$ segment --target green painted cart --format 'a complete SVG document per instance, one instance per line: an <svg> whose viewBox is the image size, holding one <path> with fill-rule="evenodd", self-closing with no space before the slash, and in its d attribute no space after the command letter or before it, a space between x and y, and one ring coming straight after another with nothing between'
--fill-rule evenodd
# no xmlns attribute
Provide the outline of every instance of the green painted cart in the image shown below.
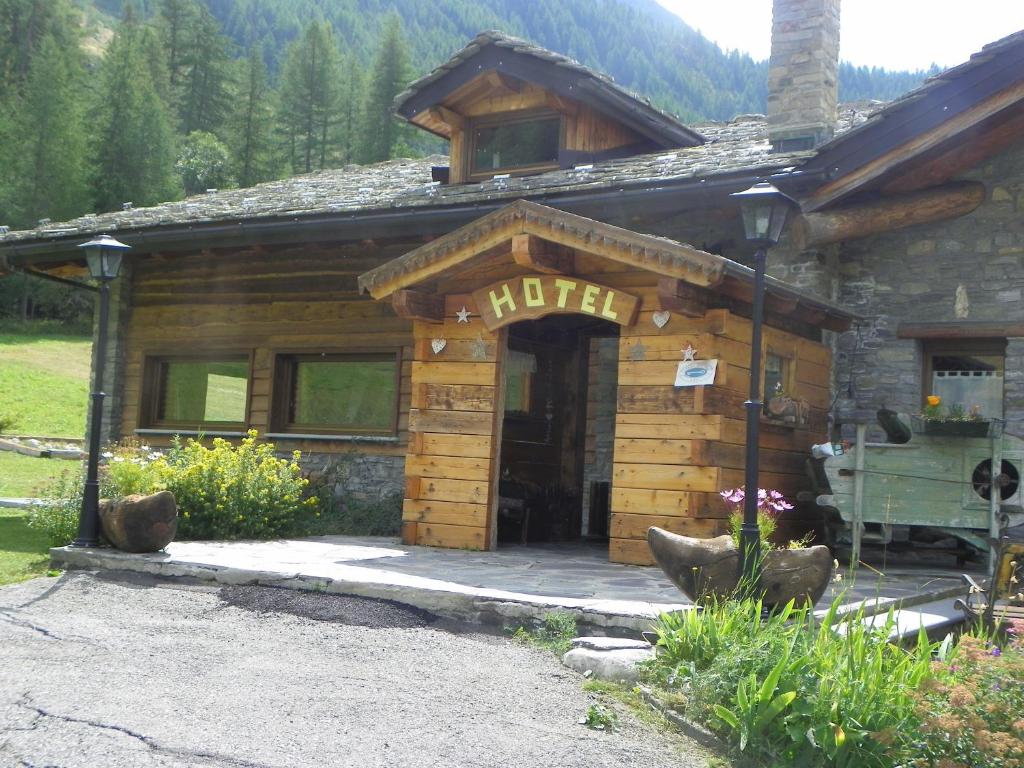
<svg viewBox="0 0 1024 768"><path fill-rule="evenodd" d="M923 527L951 535L983 551L989 549L988 541L998 537L1001 527L1019 524L1024 517L1021 501L1020 479L1024 461L1024 439L1002 434L1001 422L993 422L988 436L913 433L906 443L874 443L866 441L867 425L858 425L856 441L845 454L824 459L824 470L831 492L818 495L816 503L839 513L830 533L833 541L845 539L851 543L851 559L859 560L862 538L869 523L875 531L890 532L898 526ZM993 479L992 466L1001 468Z"/></svg>

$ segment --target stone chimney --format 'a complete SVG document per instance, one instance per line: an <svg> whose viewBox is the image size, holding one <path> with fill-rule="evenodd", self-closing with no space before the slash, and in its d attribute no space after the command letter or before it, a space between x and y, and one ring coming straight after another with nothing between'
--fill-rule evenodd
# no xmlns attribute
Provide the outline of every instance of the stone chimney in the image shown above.
<svg viewBox="0 0 1024 768"><path fill-rule="evenodd" d="M837 116L840 25L840 0L774 0L771 49L768 80L768 131L773 150L781 152L810 149L830 139Z"/></svg>

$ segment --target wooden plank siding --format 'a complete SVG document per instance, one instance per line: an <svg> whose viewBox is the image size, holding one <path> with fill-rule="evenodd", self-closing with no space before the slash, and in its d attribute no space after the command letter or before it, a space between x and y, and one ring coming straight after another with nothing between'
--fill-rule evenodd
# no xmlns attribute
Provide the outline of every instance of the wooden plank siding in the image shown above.
<svg viewBox="0 0 1024 768"><path fill-rule="evenodd" d="M717 492L744 484L745 402L749 386L751 322L724 309L713 309L696 318L673 313L662 328L654 324L653 315L660 307L648 288L632 288L644 296L637 323L621 331L619 353L619 381L612 486L610 560L646 565L654 562L646 543L646 531L652 524L680 534L707 538L726 532L729 509ZM761 423L760 485L778 488L792 498L806 485L803 468L807 447L823 433L829 404L830 351L822 345L775 328L765 328L763 352L770 351L793 360L793 396L807 400L811 407L811 423L802 429ZM710 387L674 388L675 370L687 345L696 349L698 359L719 359L716 383Z"/></svg>
<svg viewBox="0 0 1024 768"><path fill-rule="evenodd" d="M486 330L470 292L499 278L525 273L507 254L490 253L488 261L438 276L431 289L445 296L443 323L397 318L389 301L374 301L356 294L356 275L412 249L413 243L392 243L182 255L141 259L134 270L131 316L125 327L123 424L126 435L138 427L146 355L215 352L245 355L252 361L247 424L265 434L271 428L275 355L290 353L397 350L401 357L397 432L387 441L275 439L282 449L317 453L348 452L405 457L404 542L484 550L495 547L496 493L504 409L505 329ZM744 407L749 379L751 322L724 309L711 309L698 318L672 313L663 328L653 323L659 304L656 274L577 252L572 277L599 283L640 298L636 322L619 330L609 556L613 561L643 564L653 562L644 537L651 524L689 535L710 536L725 532L728 509L717 492L743 484ZM762 424L761 484L776 487L791 497L804 488L803 459L810 444L822 438L829 404L830 352L825 346L776 328L765 328L764 349L793 360L792 395L810 403L810 424L802 428ZM696 348L699 358L719 359L719 376L712 387L675 388L675 371L687 345ZM465 306L471 322L459 324L455 313ZM579 447L592 462L593 442ZM434 352L433 340L444 339L444 349ZM165 446L170 436L146 439Z"/></svg>
<svg viewBox="0 0 1024 768"><path fill-rule="evenodd" d="M465 303L448 297L444 323L415 322L411 382L412 391L402 535L404 543L474 549L491 549L494 544L493 512L497 501L495 493L503 410L500 386L505 343L501 332L488 332L476 318L471 323L459 323L454 313ZM430 343L435 339L445 339L444 348L436 353Z"/></svg>
<svg viewBox="0 0 1024 768"><path fill-rule="evenodd" d="M144 368L146 356L216 352L252 355L247 425L263 434L270 431L275 357L278 353L336 352L382 350L399 352L401 362L397 430L390 441L315 440L274 438L279 448L319 454L357 450L365 454L405 456L412 391L411 380L414 354L411 322L396 317L389 304L357 295L356 276L415 247L405 242L381 246L366 244L196 254L153 257L138 261L133 272L130 318L126 325L123 378L124 386L123 432L129 435L139 428ZM170 435L147 435L147 442L161 446L169 445Z"/></svg>

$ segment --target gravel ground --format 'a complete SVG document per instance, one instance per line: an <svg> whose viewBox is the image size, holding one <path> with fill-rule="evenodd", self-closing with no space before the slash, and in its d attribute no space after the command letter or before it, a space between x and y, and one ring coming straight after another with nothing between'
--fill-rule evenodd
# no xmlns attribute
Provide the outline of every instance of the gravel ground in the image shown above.
<svg viewBox="0 0 1024 768"><path fill-rule="evenodd" d="M0 766L91 768L190 766L248 768L307 766L512 766L516 768L626 766L688 768L708 765L708 753L679 735L637 722L629 711L619 707L619 728L607 734L576 724L596 698L581 689L581 679L551 655L495 636L453 631L425 613L387 602L250 587L224 588L151 579L142 575L73 573L0 588Z"/></svg>

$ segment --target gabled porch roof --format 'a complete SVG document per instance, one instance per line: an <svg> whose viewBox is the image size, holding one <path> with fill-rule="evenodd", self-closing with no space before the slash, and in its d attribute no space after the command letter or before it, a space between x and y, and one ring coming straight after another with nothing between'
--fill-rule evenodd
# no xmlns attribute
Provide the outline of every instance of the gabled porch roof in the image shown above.
<svg viewBox="0 0 1024 768"><path fill-rule="evenodd" d="M510 242L517 235L530 235L562 247L712 290L726 296L746 301L752 296L753 270L729 259L670 239L636 232L525 200L519 200L359 276L359 289L377 299L389 297L397 291L453 274L477 257ZM766 278L766 287L770 310L831 330L845 330L857 316L837 305L805 294L776 279Z"/></svg>

